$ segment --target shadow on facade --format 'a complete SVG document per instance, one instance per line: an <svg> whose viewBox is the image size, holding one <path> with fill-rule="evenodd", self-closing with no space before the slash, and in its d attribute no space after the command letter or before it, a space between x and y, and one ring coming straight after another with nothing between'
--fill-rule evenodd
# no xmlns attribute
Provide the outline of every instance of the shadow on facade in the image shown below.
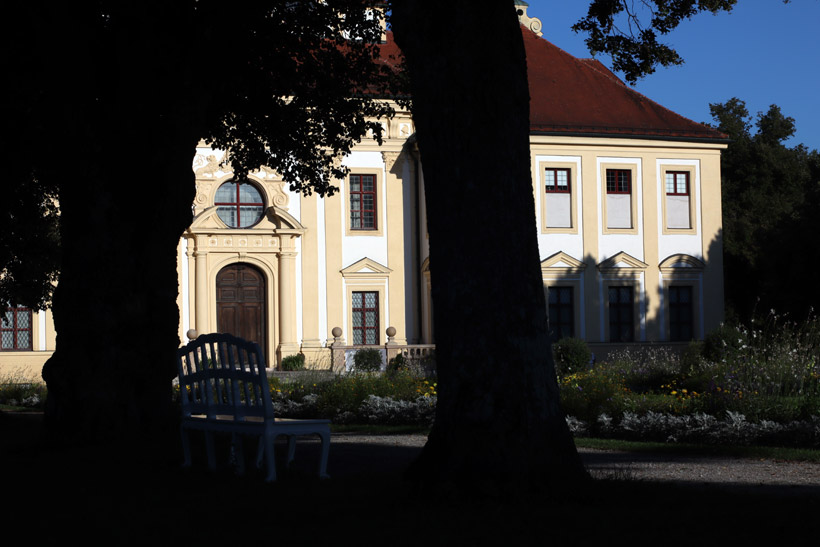
<svg viewBox="0 0 820 547"><path fill-rule="evenodd" d="M720 231L709 245L704 256L677 253L645 262L622 251L599 262L589 253L581 261L559 251L542 261L542 266L551 341L570 336L585 339L599 361L615 350L661 345L682 349L692 340L701 340L723 320L722 235Z"/></svg>

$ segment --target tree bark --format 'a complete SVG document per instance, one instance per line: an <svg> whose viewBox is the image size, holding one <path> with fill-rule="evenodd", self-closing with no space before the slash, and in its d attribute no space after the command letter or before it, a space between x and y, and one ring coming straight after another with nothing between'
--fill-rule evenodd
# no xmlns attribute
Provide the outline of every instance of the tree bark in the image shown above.
<svg viewBox="0 0 820 547"><path fill-rule="evenodd" d="M176 253L181 233L190 224L195 185L191 167L200 128L192 71L185 61L195 44L179 30L186 27L170 8L161 12L134 4L128 17L118 18L112 40L95 41L98 28L87 13L64 11L52 27L62 45L51 67L57 80L75 81L65 92L72 109L62 109L54 116L55 134L61 136L48 174L60 180L62 263L59 283L53 298L53 317L58 334L56 351L44 367L43 376L48 386L47 423L59 433L71 438L106 439L169 424L171 382L175 374L175 351L179 345L178 328Z"/></svg>
<svg viewBox="0 0 820 547"><path fill-rule="evenodd" d="M446 14L438 1L395 0L392 5L392 28L409 66L414 119L425 177L438 375L438 402L435 424L423 452L410 472L411 478L438 483L452 482L461 488L528 490L554 487L558 482L575 481L586 476L559 405L558 389L548 336L544 292L540 269L529 148L529 100L523 39L512 2L475 3L463 0L448 3Z"/></svg>

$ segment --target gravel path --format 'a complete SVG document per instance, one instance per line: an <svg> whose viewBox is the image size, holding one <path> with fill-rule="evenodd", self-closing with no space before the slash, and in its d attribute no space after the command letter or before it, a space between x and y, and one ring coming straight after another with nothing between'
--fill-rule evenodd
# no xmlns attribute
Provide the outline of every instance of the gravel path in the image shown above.
<svg viewBox="0 0 820 547"><path fill-rule="evenodd" d="M657 481L701 487L740 489L783 495L807 495L820 499L820 463L792 462L763 459L743 459L727 457L701 457L663 453L637 453L583 449L579 449L581 457L593 477ZM336 477L379 474L395 474L406 468L417 456L426 441L426 435L366 435L339 433L332 436L329 468L331 475ZM36 446L42 430L42 413L24 413L8 415L0 413L0 456L0 461L10 468L17 468L28 463L30 450Z"/></svg>
<svg viewBox="0 0 820 547"><path fill-rule="evenodd" d="M779 461L764 459L745 459L726 457L704 457L686 456L663 453L637 453L599 450L583 448L579 450L584 463L594 478L625 478L635 480L660 481L693 486L711 486L738 489L746 489L783 495L807 495L820 497L820 463ZM344 450L345 445L363 445L412 449L419 450L427 440L425 435L391 435L387 436L344 434L333 434L331 455L338 449Z"/></svg>

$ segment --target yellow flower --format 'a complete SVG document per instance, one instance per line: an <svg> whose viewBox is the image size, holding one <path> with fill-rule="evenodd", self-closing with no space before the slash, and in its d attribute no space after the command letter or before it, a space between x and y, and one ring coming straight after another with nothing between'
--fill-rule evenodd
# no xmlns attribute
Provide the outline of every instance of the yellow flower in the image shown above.
<svg viewBox="0 0 820 547"><path fill-rule="evenodd" d="M672 395L676 395L677 393L678 392L674 390L672 391L671 392Z"/></svg>
<svg viewBox="0 0 820 547"><path fill-rule="evenodd" d="M689 392L685 389L680 390L685 394Z"/></svg>

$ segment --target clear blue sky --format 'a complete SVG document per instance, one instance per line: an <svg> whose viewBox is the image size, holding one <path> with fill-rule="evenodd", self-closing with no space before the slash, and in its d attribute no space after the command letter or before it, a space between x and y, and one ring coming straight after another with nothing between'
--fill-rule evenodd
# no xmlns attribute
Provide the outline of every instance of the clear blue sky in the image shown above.
<svg viewBox="0 0 820 547"><path fill-rule="evenodd" d="M698 122L712 122L708 103L722 103L733 97L744 100L751 115L768 109L771 104L777 104L784 114L796 119L796 136L786 143L791 146L801 143L812 149L820 150L820 21L820 0L792 0L788 5L779 0L739 0L732 12L714 16L708 13L697 15L661 40L676 49L686 63L680 66L660 69L636 83L636 90L677 113ZM569 27L586 14L588 0L528 0L528 15L542 19L544 38L577 57L591 57L583 41L584 35L573 33ZM611 59L601 56L599 60L611 68Z"/></svg>

